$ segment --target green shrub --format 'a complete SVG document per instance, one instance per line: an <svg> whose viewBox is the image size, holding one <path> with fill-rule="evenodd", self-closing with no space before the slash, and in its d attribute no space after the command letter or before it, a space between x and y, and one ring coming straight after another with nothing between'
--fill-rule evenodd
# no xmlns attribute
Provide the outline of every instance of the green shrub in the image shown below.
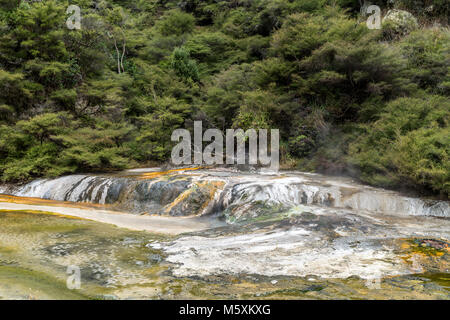
<svg viewBox="0 0 450 320"><path fill-rule="evenodd" d="M361 170L363 180L370 183L386 186L418 186L438 192L449 194L450 170L450 131L449 127L450 121L450 103L447 98L440 96L430 96L420 98L401 98L393 101L388 104L381 115L379 120L374 123L362 126L364 131L357 140L350 145L350 151L349 162Z"/></svg>
<svg viewBox="0 0 450 320"><path fill-rule="evenodd" d="M179 10L175 9L176 10L171 10L166 12L156 24L156 26L159 31L163 36L167 36L174 35L178 36L183 34L192 32L195 24L195 18L191 14L185 13Z"/></svg>

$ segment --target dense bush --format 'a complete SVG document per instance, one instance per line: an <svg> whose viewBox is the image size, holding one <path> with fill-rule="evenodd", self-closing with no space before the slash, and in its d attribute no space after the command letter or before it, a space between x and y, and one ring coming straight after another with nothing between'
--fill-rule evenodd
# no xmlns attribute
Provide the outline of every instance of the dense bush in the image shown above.
<svg viewBox="0 0 450 320"><path fill-rule="evenodd" d="M375 122L361 126L363 132L358 139L350 145L350 160L361 169L363 179L374 184L390 186L421 185L432 189L437 192L450 193L450 111L450 102L447 97L427 95L421 98L399 98L389 103L380 115L380 119Z"/></svg>
<svg viewBox="0 0 450 320"><path fill-rule="evenodd" d="M258 0L218 1L212 0L160 1L70 0L82 8L82 30L70 30L65 27L67 0L21 1L0 1L0 176L2 181L22 181L45 175L52 176L81 171L103 171L167 161L172 147L171 132L178 127L192 129L193 120L204 120L204 127L279 128L281 135L282 161L306 170L351 174L369 183L389 187L406 186L449 196L449 152L450 34L448 28L448 1L373 0L385 14L390 9L406 10L415 15L419 24L407 30L398 30L386 23L382 30L368 30L360 10L365 1L341 0Z"/></svg>

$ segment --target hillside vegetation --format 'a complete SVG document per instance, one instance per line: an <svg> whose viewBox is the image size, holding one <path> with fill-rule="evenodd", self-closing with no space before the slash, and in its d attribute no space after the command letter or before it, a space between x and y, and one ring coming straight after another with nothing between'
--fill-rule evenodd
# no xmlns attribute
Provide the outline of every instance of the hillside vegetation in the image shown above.
<svg viewBox="0 0 450 320"><path fill-rule="evenodd" d="M349 174L373 185L395 188L413 188L447 198L450 193L450 33L448 28L449 2L420 0L371 1L381 7L383 16L391 7L409 11L418 22L399 26L386 20L381 30L370 30L360 12L360 2L350 0L184 0L121 0L22 1L0 0L0 180L18 182L42 176L55 176L77 172L112 170L168 161L173 143L169 140L173 130L179 128L193 129L193 120L203 120L203 127L230 128L280 128L282 166L333 174ZM69 30L66 26L68 5L79 5L82 15L81 30Z"/></svg>

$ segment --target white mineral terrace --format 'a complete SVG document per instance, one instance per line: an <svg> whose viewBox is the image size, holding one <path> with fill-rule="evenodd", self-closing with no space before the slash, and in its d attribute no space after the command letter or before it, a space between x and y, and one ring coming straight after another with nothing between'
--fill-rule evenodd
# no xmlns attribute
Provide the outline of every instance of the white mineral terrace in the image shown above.
<svg viewBox="0 0 450 320"><path fill-rule="evenodd" d="M94 175L75 175L52 179L37 180L22 186L2 186L0 192L8 195L0 196L0 210L45 211L112 224L124 228L177 235L182 234L173 241L147 244L151 247L163 250L167 255L167 261L173 264L172 273L178 276L203 276L219 274L257 274L267 276L290 276L334 278L346 278L353 275L366 279L422 272L420 265L405 262L395 251L395 242L417 237L448 241L450 236L450 202L409 197L395 192L361 185L349 179L297 172L286 172L279 174L242 173L231 170L177 170L161 173L154 169L140 169L110 176ZM268 217L276 220L260 224L257 219ZM241 221L251 221L250 227L236 223Z"/></svg>

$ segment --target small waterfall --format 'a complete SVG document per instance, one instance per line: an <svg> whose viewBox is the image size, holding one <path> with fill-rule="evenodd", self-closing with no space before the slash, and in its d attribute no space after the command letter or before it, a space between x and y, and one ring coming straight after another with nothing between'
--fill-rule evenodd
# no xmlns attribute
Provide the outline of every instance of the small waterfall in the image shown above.
<svg viewBox="0 0 450 320"><path fill-rule="evenodd" d="M17 188L17 190L13 190L13 195L25 197L31 197L61 201L84 202L103 204L111 204L118 200L118 194L113 190L120 190L127 186L128 182L124 179L116 179L103 177L80 175L72 175L50 180L44 179L34 181L22 187Z"/></svg>
<svg viewBox="0 0 450 320"><path fill-rule="evenodd" d="M72 175L53 179L40 179L21 186L0 186L0 192L11 195L55 200L98 204L108 206L114 209L136 213L147 213L177 216L225 213L236 218L254 217L264 214L282 211L300 205L348 209L352 210L393 215L414 215L421 216L450 217L450 202L407 197L394 192L360 185L351 181L314 174L292 173L280 175L245 174L236 172L228 172L213 170L204 170L197 172L177 172L169 174L153 175L149 178L143 175L125 176Z"/></svg>
<svg viewBox="0 0 450 320"><path fill-rule="evenodd" d="M268 181L257 181L237 183L225 190L221 198L219 207L223 210L231 209L233 215L243 216L248 212L255 212L259 208L264 207L269 211L274 208L281 210L298 205L311 205L334 208L339 208L395 215L410 215L423 216L450 217L450 202L407 197L390 191L362 186L356 184L352 186L336 183L314 183L314 179L308 180L289 177L288 178L272 179Z"/></svg>
<svg viewBox="0 0 450 320"><path fill-rule="evenodd" d="M80 175L71 175L55 179L44 179L36 180L20 187L3 187L0 193L23 197L30 197L61 201L66 201L84 203L90 203L110 206L114 208L137 213L147 212L152 213L161 213L158 211L163 211L164 206L170 204L181 194L190 188L190 180L167 181L147 180L140 180L127 178Z"/></svg>

